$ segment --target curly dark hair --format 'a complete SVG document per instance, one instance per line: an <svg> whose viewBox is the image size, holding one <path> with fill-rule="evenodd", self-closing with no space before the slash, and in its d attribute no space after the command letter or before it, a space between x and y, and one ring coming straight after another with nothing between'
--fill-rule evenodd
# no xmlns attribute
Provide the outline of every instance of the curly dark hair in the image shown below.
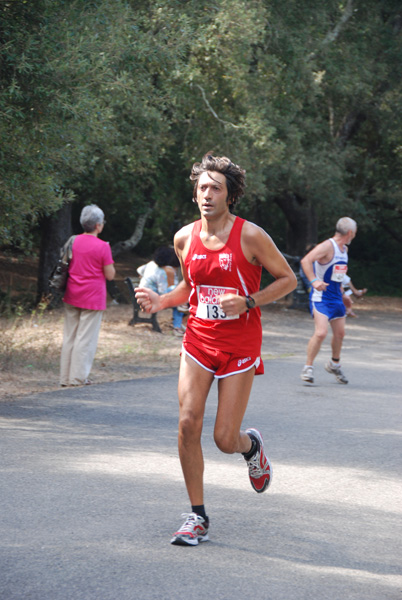
<svg viewBox="0 0 402 600"><path fill-rule="evenodd" d="M227 157L218 157L214 156L209 152L203 156L201 164L198 162L193 164L190 176L190 180L194 181L193 196L193 200L196 202L198 181L201 174L205 172L218 172L225 175L228 192L228 199L230 202L229 209L232 210L239 199L244 195L244 191L246 186L245 181L245 177L246 171L239 166L235 164Z"/></svg>
<svg viewBox="0 0 402 600"><path fill-rule="evenodd" d="M153 258L154 262L160 267L169 266L178 267L180 264L178 259L173 248L165 246L161 246L154 251Z"/></svg>

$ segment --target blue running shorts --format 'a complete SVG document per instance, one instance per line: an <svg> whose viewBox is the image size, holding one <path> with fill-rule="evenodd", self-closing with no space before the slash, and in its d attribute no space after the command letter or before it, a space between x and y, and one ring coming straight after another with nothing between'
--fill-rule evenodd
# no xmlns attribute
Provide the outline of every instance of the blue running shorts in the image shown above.
<svg viewBox="0 0 402 600"><path fill-rule="evenodd" d="M346 309L344 304L342 300L337 302L336 300L331 302L325 301L327 302L310 302L310 310L313 317L314 315L314 308L318 312L326 316L329 321L336 319L346 317Z"/></svg>

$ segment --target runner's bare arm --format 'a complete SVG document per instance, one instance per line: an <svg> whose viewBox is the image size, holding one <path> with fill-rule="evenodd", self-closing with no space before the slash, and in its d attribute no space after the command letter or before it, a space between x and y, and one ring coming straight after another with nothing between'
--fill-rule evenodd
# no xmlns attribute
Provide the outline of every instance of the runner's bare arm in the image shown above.
<svg viewBox="0 0 402 600"><path fill-rule="evenodd" d="M297 280L291 268L283 256L279 251L270 236L261 228L251 223L246 222L243 227L241 241L243 252L249 263L262 265L276 280L261 290L252 294L253 299L255 300L256 306L261 306L274 301L284 296L292 291L297 286ZM238 296L229 294L221 297L221 307L224 312L230 316L236 314L241 314L247 310L244 296Z"/></svg>
<svg viewBox="0 0 402 600"><path fill-rule="evenodd" d="M326 240L315 247L301 260L301 265L306 276L310 282L313 280L312 287L319 291L324 291L329 285L317 279L313 281L316 278L314 271L313 265L315 261L325 264L331 260L333 255L333 248L330 241Z"/></svg>
<svg viewBox="0 0 402 600"><path fill-rule="evenodd" d="M188 274L184 262L190 247L191 237L192 230L194 226L194 222L182 228L175 234L174 239L174 248L177 256L180 262L183 279L187 282L191 292L191 286L189 282Z"/></svg>

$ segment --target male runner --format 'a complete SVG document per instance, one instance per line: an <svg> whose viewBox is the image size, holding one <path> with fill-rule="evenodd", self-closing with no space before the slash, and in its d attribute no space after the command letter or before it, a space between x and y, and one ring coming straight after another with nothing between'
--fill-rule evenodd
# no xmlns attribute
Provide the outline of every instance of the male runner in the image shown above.
<svg viewBox="0 0 402 600"><path fill-rule="evenodd" d="M190 301L190 314L183 342L178 388L179 404L179 456L192 509L182 527L173 535L172 544L193 546L208 539L209 520L205 510L203 492L203 476L204 464L201 443L201 437L206 400L214 378L218 378L218 405L214 431L214 440L219 449L226 453L242 453L248 464L250 482L255 491L260 493L266 490L272 477L271 466L264 452L262 437L256 429L240 430L248 402L254 376L264 372L261 354L262 331L259 306L275 301L292 291L296 285L296 279L291 269L267 233L257 226L233 215L230 210L245 191L245 171L225 157L205 155L201 163L194 163L190 178L194 183L193 201L197 203L201 214L201 219L182 228L175 236L175 249L181 263L183 280L172 292L159 296L147 288L136 288L136 298L144 311L154 312ZM263 289L259 290L262 266L272 274L275 281Z"/></svg>
<svg viewBox="0 0 402 600"><path fill-rule="evenodd" d="M301 375L302 380L309 383L314 383L314 370L313 363L328 332L328 321L331 326L333 335L331 344L332 350L332 360L326 364L325 369L335 375L337 382L347 385L348 381L341 369L340 358L345 329L346 311L342 296L342 281L347 272L348 254L348 246L356 235L357 225L355 221L348 217L343 217L337 221L334 237L324 241L313 248L301 261L302 268L311 285L310 306L315 325L315 331L308 344L306 364L303 369Z"/></svg>

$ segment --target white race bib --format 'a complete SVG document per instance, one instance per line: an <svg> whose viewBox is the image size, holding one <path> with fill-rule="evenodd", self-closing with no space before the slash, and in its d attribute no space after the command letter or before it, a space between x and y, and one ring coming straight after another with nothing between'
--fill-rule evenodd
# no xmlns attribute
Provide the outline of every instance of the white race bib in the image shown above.
<svg viewBox="0 0 402 600"><path fill-rule="evenodd" d="M347 264L334 264L331 277L331 281L333 281L341 283L343 279L347 272Z"/></svg>
<svg viewBox="0 0 402 600"><path fill-rule="evenodd" d="M198 306L197 307L196 316L202 319L215 321L218 320L229 320L238 319L240 315L229 316L219 307L219 300L220 296L230 293L238 295L238 290L234 288L219 286L199 285L197 288Z"/></svg>

